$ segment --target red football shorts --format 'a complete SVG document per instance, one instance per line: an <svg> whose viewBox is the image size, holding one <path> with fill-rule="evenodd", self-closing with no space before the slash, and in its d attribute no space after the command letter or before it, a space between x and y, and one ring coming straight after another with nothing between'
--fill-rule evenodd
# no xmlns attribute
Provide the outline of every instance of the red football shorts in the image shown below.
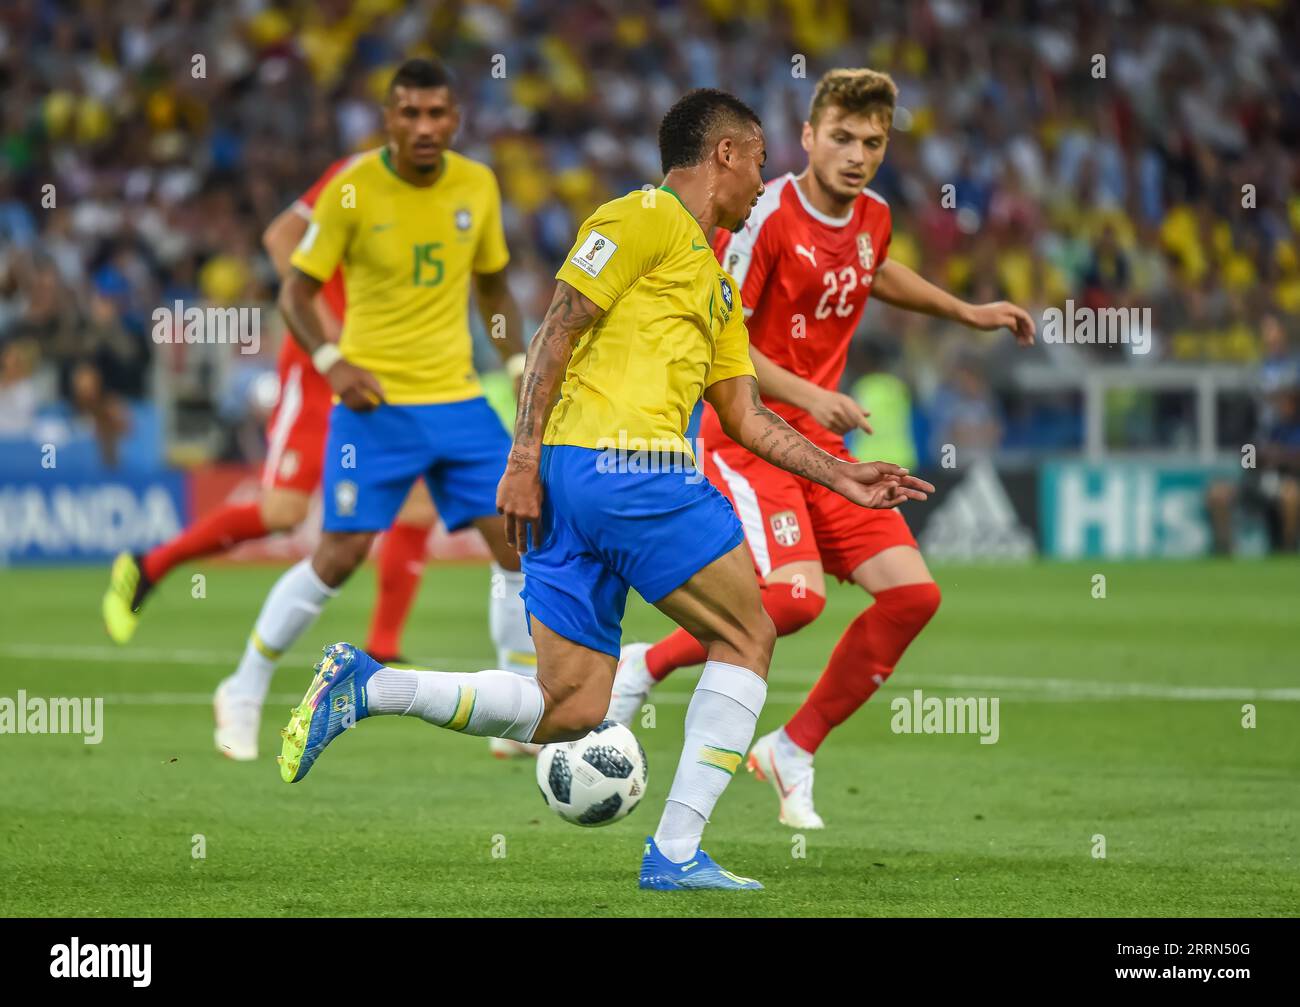
<svg viewBox="0 0 1300 1007"><path fill-rule="evenodd" d="M893 546L918 546L899 510L864 509L820 485L777 468L728 440L718 445L705 443L703 454L704 474L731 502L743 526L757 572L763 577L786 564L799 561L816 561L839 580L848 580L858 565ZM842 446L830 452L849 461L857 461Z"/></svg>
<svg viewBox="0 0 1300 1007"><path fill-rule="evenodd" d="M315 370L305 352L281 353L279 361L280 395L267 429L267 453L262 472L263 489L280 488L311 494L320 483L329 417L332 406L332 391L326 379Z"/></svg>

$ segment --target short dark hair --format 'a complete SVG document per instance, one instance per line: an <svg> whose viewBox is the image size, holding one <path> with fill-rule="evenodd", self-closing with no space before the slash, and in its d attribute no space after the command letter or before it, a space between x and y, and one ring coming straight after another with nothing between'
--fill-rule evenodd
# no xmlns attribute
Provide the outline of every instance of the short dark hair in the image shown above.
<svg viewBox="0 0 1300 1007"><path fill-rule="evenodd" d="M432 59L415 58L405 61L395 73L390 82L388 92L390 97L397 87L420 88L430 88L447 87L454 95L455 89L454 75L442 62Z"/></svg>
<svg viewBox="0 0 1300 1007"><path fill-rule="evenodd" d="M756 113L740 99L722 90L711 88L700 88L687 93L672 106L661 121L658 134L662 169L665 174L673 168L696 166L705 159L711 146L711 141L719 127L750 123L761 127L761 121Z"/></svg>

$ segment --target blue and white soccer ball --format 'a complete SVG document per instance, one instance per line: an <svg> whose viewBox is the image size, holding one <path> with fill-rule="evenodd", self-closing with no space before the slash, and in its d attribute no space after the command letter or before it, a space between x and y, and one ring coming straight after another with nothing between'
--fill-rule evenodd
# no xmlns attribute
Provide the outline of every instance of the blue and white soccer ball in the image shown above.
<svg viewBox="0 0 1300 1007"><path fill-rule="evenodd" d="M547 805L564 820L580 826L604 826L624 818L638 805L646 791L648 770L643 748L628 727L608 719L581 740L545 745L537 757L537 782Z"/></svg>

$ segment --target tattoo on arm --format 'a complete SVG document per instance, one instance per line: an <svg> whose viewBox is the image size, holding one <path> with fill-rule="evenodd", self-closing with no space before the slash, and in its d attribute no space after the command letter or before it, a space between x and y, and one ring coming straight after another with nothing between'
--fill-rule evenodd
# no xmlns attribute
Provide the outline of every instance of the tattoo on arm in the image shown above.
<svg viewBox="0 0 1300 1007"><path fill-rule="evenodd" d="M575 345L584 332L602 316L602 311L573 287L560 280L543 322L528 348L525 370L522 378L513 446L510 457L510 465L536 465L540 457L540 447L547 420Z"/></svg>
<svg viewBox="0 0 1300 1007"><path fill-rule="evenodd" d="M780 468L828 487L840 462L836 458L818 447L796 431L783 419L763 404L756 380L749 382L751 396L750 409L740 429L743 446Z"/></svg>

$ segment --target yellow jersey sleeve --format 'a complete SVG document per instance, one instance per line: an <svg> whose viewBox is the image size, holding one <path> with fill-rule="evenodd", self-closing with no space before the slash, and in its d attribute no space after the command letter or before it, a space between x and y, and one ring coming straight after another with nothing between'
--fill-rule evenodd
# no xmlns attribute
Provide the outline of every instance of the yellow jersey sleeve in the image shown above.
<svg viewBox="0 0 1300 1007"><path fill-rule="evenodd" d="M344 206L342 184L337 174L321 191L316 201L308 227L290 259L291 266L324 283L329 280L343 259L356 223L357 209Z"/></svg>
<svg viewBox="0 0 1300 1007"><path fill-rule="evenodd" d="M651 272L664 256L663 229L649 216L654 213L653 202L648 208L633 194L600 207L585 221L567 258L556 274L556 278L569 284L605 311L642 277Z"/></svg>
<svg viewBox="0 0 1300 1007"><path fill-rule="evenodd" d="M731 287L734 306L716 341L713 358L705 383L706 388L719 381L742 376L756 376L749 350L749 342L740 302L740 293L729 276L723 281Z"/></svg>
<svg viewBox="0 0 1300 1007"><path fill-rule="evenodd" d="M487 192L485 216L473 262L472 271L477 274L489 274L498 272L506 267L509 261L509 253L503 229L500 193L498 183L492 171L487 171L485 185Z"/></svg>

